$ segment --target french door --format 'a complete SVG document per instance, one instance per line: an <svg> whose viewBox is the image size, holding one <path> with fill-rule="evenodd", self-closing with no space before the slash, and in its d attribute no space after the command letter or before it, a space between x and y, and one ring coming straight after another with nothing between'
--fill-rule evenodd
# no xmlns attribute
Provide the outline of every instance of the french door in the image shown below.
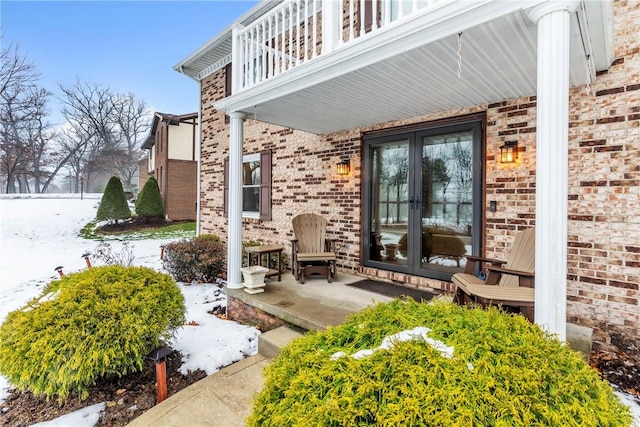
<svg viewBox="0 0 640 427"><path fill-rule="evenodd" d="M406 132L365 138L364 151L364 201L363 205L364 223L364 265L421 276L449 280L452 274L464 269L467 254L480 254L482 199L482 183L483 148L482 119L458 124L419 129Z"/></svg>

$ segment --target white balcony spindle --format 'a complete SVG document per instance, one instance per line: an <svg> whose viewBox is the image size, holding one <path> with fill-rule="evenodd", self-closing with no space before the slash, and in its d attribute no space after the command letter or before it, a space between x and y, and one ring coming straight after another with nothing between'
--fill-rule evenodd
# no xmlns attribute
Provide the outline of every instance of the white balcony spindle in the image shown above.
<svg viewBox="0 0 640 427"><path fill-rule="evenodd" d="M287 60L286 29L286 9L283 9L280 16L281 22L281 31L280 33L281 43L280 47L281 51L281 68L282 72L287 71Z"/></svg>
<svg viewBox="0 0 640 427"><path fill-rule="evenodd" d="M377 20L378 12L378 2L379 1L376 0L372 1L372 31L375 31L378 27L378 18Z"/></svg>
<svg viewBox="0 0 640 427"><path fill-rule="evenodd" d="M294 65L292 61L293 55L293 45L294 47L293 38L293 4L294 3L290 2L288 11L289 15L289 23L288 27L289 35L289 43L287 51L288 53L288 69L292 68Z"/></svg>
<svg viewBox="0 0 640 427"><path fill-rule="evenodd" d="M317 31L318 33L317 24L318 17L317 2L319 0L313 0L313 19L312 36L313 40L312 45L312 58L315 58L317 55Z"/></svg>
<svg viewBox="0 0 640 427"><path fill-rule="evenodd" d="M301 56L301 30L300 7L300 0L296 0L296 55L295 57L296 65L299 64Z"/></svg>
<svg viewBox="0 0 640 427"><path fill-rule="evenodd" d="M304 26L305 42L304 41L305 51L304 58L305 62L308 60L309 56L309 23L308 19L309 13L309 6L308 1L310 0L305 0L305 22Z"/></svg>
<svg viewBox="0 0 640 427"><path fill-rule="evenodd" d="M365 6L366 0L360 0L359 14L360 30L359 35L361 36L365 34L366 11L366 7Z"/></svg>
<svg viewBox="0 0 640 427"><path fill-rule="evenodd" d="M356 0L349 0L349 41L353 40L355 38L354 31L354 1Z"/></svg>
<svg viewBox="0 0 640 427"><path fill-rule="evenodd" d="M267 59L268 54L266 48L268 42L266 38L266 24L267 23L263 22L260 27L262 36L260 46L261 44L261 60L262 64L261 75L261 81L264 81L266 79Z"/></svg>

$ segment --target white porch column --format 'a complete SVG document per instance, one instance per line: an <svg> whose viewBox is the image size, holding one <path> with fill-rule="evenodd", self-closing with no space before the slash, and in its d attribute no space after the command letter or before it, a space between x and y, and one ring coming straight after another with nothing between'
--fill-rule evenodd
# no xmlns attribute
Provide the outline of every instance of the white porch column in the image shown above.
<svg viewBox="0 0 640 427"><path fill-rule="evenodd" d="M567 241L568 146L569 60L570 15L578 7L579 1L551 0L530 10L527 15L537 26L538 33L537 84L536 201L535 321L562 340L566 340Z"/></svg>
<svg viewBox="0 0 640 427"><path fill-rule="evenodd" d="M241 270L242 262L242 177L243 151L243 134L244 114L236 112L229 113L230 119L230 141L228 175L229 184L228 205L227 279L227 288L242 288Z"/></svg>
<svg viewBox="0 0 640 427"><path fill-rule="evenodd" d="M332 52L338 44L342 41L341 34L342 27L340 22L341 18L342 7L338 7L343 3L339 3L334 0L322 0L322 54L324 55Z"/></svg>

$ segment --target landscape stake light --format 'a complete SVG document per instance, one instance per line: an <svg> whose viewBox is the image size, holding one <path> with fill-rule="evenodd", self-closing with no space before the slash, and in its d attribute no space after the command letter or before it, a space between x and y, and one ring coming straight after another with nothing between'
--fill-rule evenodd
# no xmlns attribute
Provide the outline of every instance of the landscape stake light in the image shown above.
<svg viewBox="0 0 640 427"><path fill-rule="evenodd" d="M87 252L80 257L84 258L87 266L87 268L91 268L92 266L89 258L90 254L91 253Z"/></svg>
<svg viewBox="0 0 640 427"><path fill-rule="evenodd" d="M146 356L155 362L157 390L157 403L159 403L166 399L167 395L166 366L166 357L174 351L167 347L157 347Z"/></svg>
<svg viewBox="0 0 640 427"><path fill-rule="evenodd" d="M54 271L57 271L60 277L63 277L64 275L63 270L63 266L59 266L55 268L54 267Z"/></svg>

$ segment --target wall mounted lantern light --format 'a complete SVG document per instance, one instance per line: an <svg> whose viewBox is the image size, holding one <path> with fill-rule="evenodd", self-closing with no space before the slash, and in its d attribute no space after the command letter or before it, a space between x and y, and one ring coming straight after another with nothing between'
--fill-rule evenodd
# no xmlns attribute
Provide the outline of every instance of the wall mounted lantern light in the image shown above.
<svg viewBox="0 0 640 427"><path fill-rule="evenodd" d="M344 159L339 162L336 165L337 170L337 174L341 176L345 176L349 174L350 172L350 160L348 159Z"/></svg>
<svg viewBox="0 0 640 427"><path fill-rule="evenodd" d="M505 141L504 145L500 147L500 159L501 163L515 163L518 158L518 141Z"/></svg>

